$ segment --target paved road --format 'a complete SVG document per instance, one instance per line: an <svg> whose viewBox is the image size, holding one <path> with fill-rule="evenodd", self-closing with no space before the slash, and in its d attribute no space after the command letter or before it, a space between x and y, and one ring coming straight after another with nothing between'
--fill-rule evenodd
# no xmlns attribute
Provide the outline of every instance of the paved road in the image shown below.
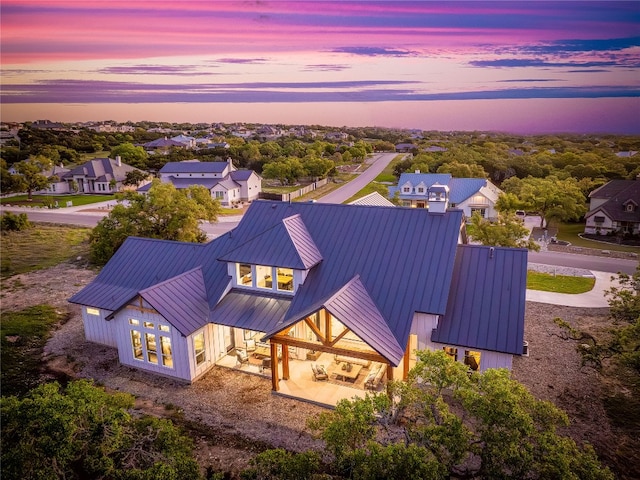
<svg viewBox="0 0 640 480"><path fill-rule="evenodd" d="M370 165L364 172L343 186L333 191L316 201L320 203L330 203L339 204L344 202L374 180L387 166L397 155L396 153L381 153L374 156L367 160Z"/></svg>
<svg viewBox="0 0 640 480"><path fill-rule="evenodd" d="M614 273L621 272L629 274L634 273L638 263L638 259L622 259L587 255L571 254L556 252L529 252L528 259L530 263L539 263L544 264L580 268L597 271Z"/></svg>

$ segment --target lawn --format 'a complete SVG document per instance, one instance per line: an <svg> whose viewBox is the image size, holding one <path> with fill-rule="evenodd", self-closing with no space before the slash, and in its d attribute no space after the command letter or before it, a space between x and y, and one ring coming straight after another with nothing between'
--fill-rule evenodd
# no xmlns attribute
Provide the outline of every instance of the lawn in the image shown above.
<svg viewBox="0 0 640 480"><path fill-rule="evenodd" d="M528 271L527 278L527 289L570 294L578 294L587 292L593 289L595 282L595 278L591 277L582 277L558 275L531 271Z"/></svg>
<svg viewBox="0 0 640 480"><path fill-rule="evenodd" d="M349 203L376 191L386 198L388 197L388 184L397 184L397 178L392 174L396 164L402 161L405 155L397 155L374 180L346 201L343 203Z"/></svg>
<svg viewBox="0 0 640 480"><path fill-rule="evenodd" d="M88 237L91 229L77 227L53 225L38 225L23 231L15 232L4 232L0 237L0 244L2 252L0 274L3 278L13 275L46 268L80 256L84 258L88 257Z"/></svg>
<svg viewBox="0 0 640 480"><path fill-rule="evenodd" d="M32 201L28 201L28 195L23 195L8 197L1 200L1 205L40 207L46 207L52 202L57 201L59 206L62 207L66 206L67 202L71 201L74 206L79 206L91 204L104 201L115 200L114 195L33 195Z"/></svg>
<svg viewBox="0 0 640 480"><path fill-rule="evenodd" d="M64 320L66 316L47 305L38 305L16 312L8 312L4 311L0 313L0 337L2 370L1 371L2 396L23 394L40 383L39 374L42 363L40 357L40 353L45 344L52 326Z"/></svg>
<svg viewBox="0 0 640 480"><path fill-rule="evenodd" d="M584 232L584 224L576 223L561 223L563 224L553 225L558 227L558 240L562 240L570 242L574 246L586 248L590 248L615 251L640 253L640 247L623 246L615 244L604 243L581 238L579 235Z"/></svg>

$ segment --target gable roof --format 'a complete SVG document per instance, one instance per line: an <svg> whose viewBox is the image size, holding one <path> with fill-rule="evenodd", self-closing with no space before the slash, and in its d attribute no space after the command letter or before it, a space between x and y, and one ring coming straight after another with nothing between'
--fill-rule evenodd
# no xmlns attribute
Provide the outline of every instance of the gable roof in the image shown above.
<svg viewBox="0 0 640 480"><path fill-rule="evenodd" d="M137 169L122 162L119 166L116 160L109 158L95 158L76 167L65 173L64 177L79 176L83 176L105 182L115 179L117 181L123 181L126 177L126 173Z"/></svg>
<svg viewBox="0 0 640 480"><path fill-rule="evenodd" d="M299 214L281 220L272 227L246 242L220 258L221 261L234 262L271 266L277 266L301 270L307 270L319 263L322 259L322 255L315 244Z"/></svg>
<svg viewBox="0 0 640 480"><path fill-rule="evenodd" d="M187 336L209 323L209 308L202 269L198 267L140 291L140 295L146 301L176 328L182 335Z"/></svg>
<svg viewBox="0 0 640 480"><path fill-rule="evenodd" d="M640 222L640 209L636 206L640 204L640 181L636 180L613 180L594 191L588 196L591 198L608 198L607 201L585 215L585 218L591 217L598 212L602 212L613 221L620 222ZM636 205L634 211L628 212L625 207L630 201Z"/></svg>
<svg viewBox="0 0 640 480"><path fill-rule="evenodd" d="M283 318L291 302L291 297L266 295L255 292L241 291L237 289L233 289L224 297L211 313L210 320L215 323L249 330L263 332L268 331L281 324Z"/></svg>
<svg viewBox="0 0 640 480"><path fill-rule="evenodd" d="M229 165L227 162L211 162L189 161L184 162L167 162L159 171L159 173L164 174L193 173L223 173Z"/></svg>
<svg viewBox="0 0 640 480"><path fill-rule="evenodd" d="M523 346L527 263L527 250L473 245L458 245L454 267L453 278L446 312L439 322L438 326L432 333L431 340L440 343L521 355Z"/></svg>
<svg viewBox="0 0 640 480"><path fill-rule="evenodd" d="M396 206L386 198L377 192L373 192L349 203L351 205L358 205L381 206Z"/></svg>
<svg viewBox="0 0 640 480"><path fill-rule="evenodd" d="M230 173L231 177L234 181L245 181L249 179L252 175L254 175L259 176L252 170L235 170Z"/></svg>
<svg viewBox="0 0 640 480"><path fill-rule="evenodd" d="M409 194L403 193L400 187L406 186L407 183L414 187L421 184L428 188L435 184L446 185L450 188L449 202L454 204L461 203L473 195L477 193L484 187L488 185L488 180L481 178L454 178L449 174L415 173L402 173L398 182L398 187L390 187L390 196L394 195L395 191L399 191L400 197L403 198ZM412 191L410 196L415 197L415 192ZM424 196L428 195L425 190Z"/></svg>

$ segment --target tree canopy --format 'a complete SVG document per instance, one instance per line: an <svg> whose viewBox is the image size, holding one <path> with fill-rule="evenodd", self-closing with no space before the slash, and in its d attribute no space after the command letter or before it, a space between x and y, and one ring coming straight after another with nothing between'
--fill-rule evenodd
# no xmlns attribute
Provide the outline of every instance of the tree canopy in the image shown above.
<svg viewBox="0 0 640 480"><path fill-rule="evenodd" d="M123 163L139 169L148 169L147 163L148 155L142 146L135 146L130 143L123 143L111 149L111 153L110 154L111 158L115 158L116 156L120 156Z"/></svg>
<svg viewBox="0 0 640 480"><path fill-rule="evenodd" d="M507 370L489 369L483 373L469 375L466 366L452 360L442 351L419 351L417 363L406 382L391 382L385 392L362 399L342 400L334 411L321 414L310 422L309 426L325 443L333 459L329 469L340 478L367 479L471 479L475 478L536 479L558 478L569 479L613 479L608 469L601 466L591 445L580 447L572 440L558 433L557 429L568 424L567 415L549 402L536 400L524 386L511 378Z"/></svg>
<svg viewBox="0 0 640 480"><path fill-rule="evenodd" d="M10 396L0 398L0 410L2 426L1 447L1 472L3 478L46 478L57 479L114 478L125 480L202 478L193 455L192 441L185 436L168 420L147 417L137 418L128 413L135 403L132 395L120 393L109 394L85 380L70 382L65 390L57 383L42 384L22 398Z"/></svg>
<svg viewBox="0 0 640 480"><path fill-rule="evenodd" d="M216 221L220 207L217 199L212 199L209 191L204 186L193 186L179 191L170 183L163 183L155 179L146 195L134 192L128 192L119 196L120 202L113 208L109 215L103 218L93 230L90 236L90 259L97 264L105 264L122 244L129 235L189 242L206 242L206 235L199 227L199 220Z"/></svg>
<svg viewBox="0 0 640 480"><path fill-rule="evenodd" d="M52 183L53 179L43 174L44 171L52 166L52 162L47 158L43 156L36 156L36 157L21 161L14 165L16 170L19 175L15 176L13 181L17 181L16 190L26 190L28 194L28 199L31 200L33 191L44 190Z"/></svg>
<svg viewBox="0 0 640 480"><path fill-rule="evenodd" d="M482 217L478 212L474 212L471 218L471 222L467 227L467 231L471 239L479 242L483 245L509 247L526 248L530 250L538 251L540 247L529 236L530 232L523 224L513 213L499 213L496 221L491 221Z"/></svg>

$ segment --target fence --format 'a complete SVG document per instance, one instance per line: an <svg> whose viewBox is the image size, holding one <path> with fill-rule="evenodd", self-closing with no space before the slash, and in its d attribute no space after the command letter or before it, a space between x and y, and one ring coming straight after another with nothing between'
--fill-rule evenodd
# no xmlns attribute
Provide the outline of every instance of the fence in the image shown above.
<svg viewBox="0 0 640 480"><path fill-rule="evenodd" d="M259 195L260 200L261 199L273 200L287 202L311 192L322 186L326 185L329 179L325 178L318 181L312 183L295 191L281 194L261 192Z"/></svg>

